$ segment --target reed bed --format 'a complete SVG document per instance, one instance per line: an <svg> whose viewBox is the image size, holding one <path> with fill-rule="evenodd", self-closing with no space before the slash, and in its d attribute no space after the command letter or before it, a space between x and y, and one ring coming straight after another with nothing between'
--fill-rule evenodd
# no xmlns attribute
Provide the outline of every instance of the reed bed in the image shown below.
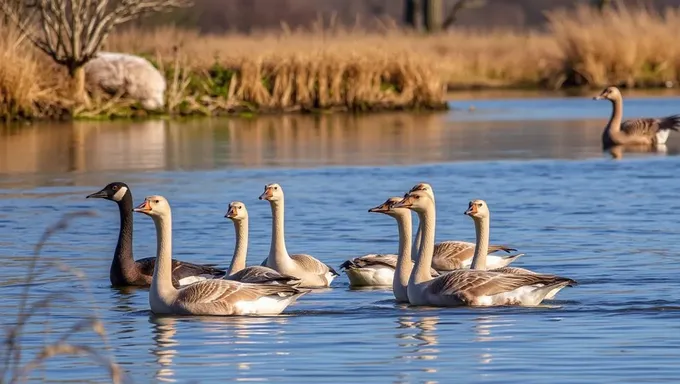
<svg viewBox="0 0 680 384"><path fill-rule="evenodd" d="M555 89L575 86L600 88L612 84L628 87L654 87L675 86L680 80L680 46L674 43L680 31L680 11L672 8L660 13L644 8L616 8L602 13L586 6L570 11L556 11L547 14L548 22L544 31L488 30L484 31L456 30L434 35L417 34L387 24L379 32L318 25L306 30L291 30L283 26L282 31L247 35L200 35L196 32L165 27L153 30L127 29L113 34L106 43L105 50L134 53L148 58L165 73L168 83L166 113L178 115L285 112L408 110L445 108L446 91L479 88L532 88ZM11 60L0 61L0 89L9 89L11 103L3 99L0 116L35 113L37 96L45 90L41 81L17 81L41 76L44 64L30 48L9 51L0 44L0 52L10 52ZM71 113L89 117L116 115L122 104L113 99L89 109L71 109ZM9 77L2 71L11 71L21 59L31 65L22 65L21 76ZM61 104L69 106L68 96L63 96ZM52 77L65 76L57 71Z"/></svg>

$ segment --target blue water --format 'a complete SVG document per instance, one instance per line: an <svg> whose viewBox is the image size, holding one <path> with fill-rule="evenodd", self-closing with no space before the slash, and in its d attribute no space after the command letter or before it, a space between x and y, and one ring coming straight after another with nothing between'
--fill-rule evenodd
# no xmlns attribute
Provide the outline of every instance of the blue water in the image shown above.
<svg viewBox="0 0 680 384"><path fill-rule="evenodd" d="M22 340L25 363L46 343L57 339L78 320L95 313L104 321L107 343L90 331L73 335L73 343L93 346L119 364L132 382L197 382L226 381L408 383L482 382L487 383L603 383L678 382L680 375L680 265L679 260L680 210L677 149L680 135L671 138L666 153L626 153L617 161L599 149L599 136L609 108L586 99L520 100L475 100L475 112L419 116L404 114L362 117L295 117L184 123L94 123L48 127L30 127L3 133L0 150L0 251L5 264L0 268L1 324L12 326L32 248L44 229L69 211L94 210L98 216L77 219L47 242L39 266L43 273L29 290L30 303L54 293L53 308L28 321ZM233 249L233 225L223 217L231 200L244 200L250 214L249 264L259 264L269 250L270 214L268 203L256 200L266 183L280 182L286 194L286 233L289 252L307 252L336 267L348 258L372 252L396 252L396 224L390 217L365 212L390 196L399 196L419 181L432 183L437 199L437 240L475 238L471 220L462 214L471 198L484 198L492 213L491 241L512 246L527 254L513 265L572 277L582 284L562 291L556 300L538 308L411 308L394 304L390 290L350 291L345 274L334 281L332 288L309 294L276 318L228 318L156 317L149 312L146 289L118 290L109 287L108 270L118 232L118 213L114 202L83 199L114 179L129 183L136 203L151 193L167 196L173 208L175 258L226 266ZM108 374L99 365L81 357L58 357L30 374L31 381L105 381ZM149 217L135 216L135 257L154 256L156 235ZM654 116L673 113L677 99L627 99L628 110ZM87 272L85 284L53 264L58 262ZM551 120L548 112L553 102L563 106ZM531 111L537 104L546 115L539 119Z"/></svg>

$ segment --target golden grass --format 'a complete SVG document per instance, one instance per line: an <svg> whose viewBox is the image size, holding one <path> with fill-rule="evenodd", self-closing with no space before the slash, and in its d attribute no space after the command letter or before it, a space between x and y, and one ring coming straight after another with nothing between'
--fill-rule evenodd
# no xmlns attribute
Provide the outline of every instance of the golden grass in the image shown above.
<svg viewBox="0 0 680 384"><path fill-rule="evenodd" d="M601 13L583 5L572 11L557 11L548 14L547 30L543 32L494 30L486 31L455 30L435 35L417 34L386 25L383 31L369 33L361 30L316 26L309 30L292 31L284 27L280 33L203 35L190 31L167 28L152 30L129 29L115 33L107 41L105 50L139 54L153 60L168 77L167 112L171 114L202 114L211 115L244 111L258 112L336 110L365 111L385 109L434 109L442 107L446 90L478 88L534 88L555 89L572 86L601 87L612 84L633 87L657 87L680 82L680 47L675 43L680 31L680 11L671 9L659 14L644 8L620 8ZM24 109L31 105L31 93L0 74L0 89L10 87ZM77 113L90 116L115 114L116 101ZM26 58L16 52L17 60Z"/></svg>

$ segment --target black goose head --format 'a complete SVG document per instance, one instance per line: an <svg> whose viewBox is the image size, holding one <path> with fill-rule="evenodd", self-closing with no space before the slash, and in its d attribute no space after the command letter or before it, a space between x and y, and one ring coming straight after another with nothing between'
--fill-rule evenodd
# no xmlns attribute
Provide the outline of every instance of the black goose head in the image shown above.
<svg viewBox="0 0 680 384"><path fill-rule="evenodd" d="M129 188L125 183L121 182L113 182L104 187L103 189L95 193L89 195L85 198L102 198L113 201L118 202L122 201L126 195L130 194Z"/></svg>

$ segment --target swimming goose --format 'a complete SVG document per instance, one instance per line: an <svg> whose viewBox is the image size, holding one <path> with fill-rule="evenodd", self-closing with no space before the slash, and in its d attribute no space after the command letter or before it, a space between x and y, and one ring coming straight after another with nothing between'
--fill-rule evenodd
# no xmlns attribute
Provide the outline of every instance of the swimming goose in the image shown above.
<svg viewBox="0 0 680 384"><path fill-rule="evenodd" d="M436 214L434 200L424 191L409 192L399 203L394 204L395 208L405 207L415 211L423 224L422 246L414 269L411 274L407 289L410 304L418 306L439 306L443 307L464 306L486 306L513 305L534 306L540 304L547 294L558 287L570 284L571 280L558 277L535 274L515 274L469 269L455 270L434 279L430 276L429 272L434 246Z"/></svg>
<svg viewBox="0 0 680 384"><path fill-rule="evenodd" d="M328 287L336 276L340 276L332 267L307 254L297 254L289 255L287 251L285 243L284 224L284 195L283 190L279 184L273 184L265 185L264 191L259 197L260 200L266 200L270 203L272 214L272 236L270 249L268 257L263 261L262 265L266 265L282 274L290 275L301 279L301 287L316 288Z"/></svg>
<svg viewBox="0 0 680 384"><path fill-rule="evenodd" d="M496 272L516 274L539 274L528 269L515 267L504 267L492 269L488 269L486 261L487 255L487 250L489 242L490 224L490 213L487 202L478 199L478 200L469 201L468 210L464 213L472 218L475 226L476 238L474 261L471 268L479 270L488 270ZM556 294L565 286L558 286L546 295L545 299L553 299ZM571 283L566 286L578 285L576 281L569 279ZM545 276L547 274L540 274Z"/></svg>
<svg viewBox="0 0 680 384"><path fill-rule="evenodd" d="M253 284L221 279L205 280L177 289L173 286L171 277L172 227L171 207L166 199L161 196L156 195L147 197L143 203L133 210L150 216L154 222L157 234L157 260L149 293L149 303L152 312L156 314L189 315L277 315L307 292L285 284Z"/></svg>
<svg viewBox="0 0 680 384"><path fill-rule="evenodd" d="M630 119L622 122L623 106L623 98L620 91L617 87L611 86L603 90L600 95L593 97L594 100L609 100L612 104L612 114L602 134L602 141L603 149L608 149L613 146L620 145L650 145L665 144L671 130L677 131L680 127L680 115L673 115L661 118L646 118Z"/></svg>
<svg viewBox="0 0 680 384"><path fill-rule="evenodd" d="M399 254L404 253L403 259L407 262L400 262L398 256L393 254L371 254L347 260L339 267L344 269L350 281L350 286L393 286L393 290L398 301L407 302L405 289L412 266L410 245L411 239L411 214L409 210L404 208L395 210L391 209L391 204L400 201L400 197L391 197L380 205L368 210L369 212L386 214L397 219L399 227ZM401 268L404 294L398 292L400 282L395 279L395 272L399 272ZM437 271L432 270L433 277L439 275ZM408 253L404 252L403 247L408 247ZM401 216L408 216L407 220ZM405 265L404 269L399 265ZM407 226L408 229L402 228Z"/></svg>
<svg viewBox="0 0 680 384"><path fill-rule="evenodd" d="M245 204L239 201L234 201L229 204L228 210L225 216L233 221L236 235L236 243L232 260L225 279L250 283L265 283L286 284L296 286L300 284L300 280L294 277L283 275L276 271L268 267L262 266L252 266L246 267L246 260L248 244L248 235L249 231L248 214Z"/></svg>
<svg viewBox="0 0 680 384"><path fill-rule="evenodd" d="M136 286L148 287L151 283L156 258L152 257L137 260L133 259L133 201L130 189L124 182L112 182L99 191L91 194L85 198L101 198L116 202L119 208L120 220L119 236L110 270L110 284L115 287ZM175 287L186 285L197 281L224 276L226 272L211 265L200 265L176 260L172 260L172 280Z"/></svg>
<svg viewBox="0 0 680 384"><path fill-rule="evenodd" d="M470 268L472 261L475 247L474 243L462 241L443 241L434 245L434 255L432 261L432 268L440 272L444 272L464 268ZM519 254L502 257L489 254L487 262L490 268L497 268L506 266L520 258L523 254ZM431 185L427 183L418 183L408 192L422 191L428 194L433 201L435 200L433 191ZM421 245L422 229L422 222L419 221L417 233L412 252L417 255ZM500 250L509 253L517 250L503 245L490 245L488 248L488 254L494 253Z"/></svg>

